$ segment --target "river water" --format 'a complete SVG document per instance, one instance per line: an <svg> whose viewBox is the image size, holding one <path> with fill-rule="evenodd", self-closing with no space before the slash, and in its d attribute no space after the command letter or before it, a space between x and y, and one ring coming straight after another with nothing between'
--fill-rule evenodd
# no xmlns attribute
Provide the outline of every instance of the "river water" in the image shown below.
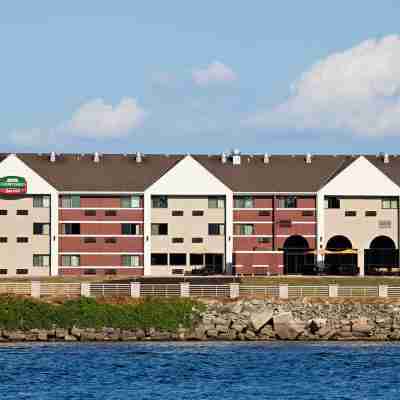
<svg viewBox="0 0 400 400"><path fill-rule="evenodd" d="M161 399L165 400L200 399L294 399L298 400L309 399L400 399L400 344L380 343L345 343L341 342L315 343L219 343L172 343L28 344L0 346L0 400L30 399L39 400L90 400Z"/></svg>

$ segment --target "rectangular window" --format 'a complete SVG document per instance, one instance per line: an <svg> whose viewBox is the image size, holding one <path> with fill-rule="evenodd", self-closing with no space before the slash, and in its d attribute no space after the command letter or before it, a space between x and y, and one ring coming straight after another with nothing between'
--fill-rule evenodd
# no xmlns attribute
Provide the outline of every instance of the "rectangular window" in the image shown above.
<svg viewBox="0 0 400 400"><path fill-rule="evenodd" d="M133 195L135 196L125 196L121 197L121 208L140 208L140 196Z"/></svg>
<svg viewBox="0 0 400 400"><path fill-rule="evenodd" d="M96 243L96 238L94 237L85 237L83 240L83 241L85 244Z"/></svg>
<svg viewBox="0 0 400 400"><path fill-rule="evenodd" d="M33 266L36 267L48 267L50 264L50 259L49 255L33 255Z"/></svg>
<svg viewBox="0 0 400 400"><path fill-rule="evenodd" d="M138 255L122 255L121 258L121 265L127 267L138 267L140 262L140 259Z"/></svg>
<svg viewBox="0 0 400 400"><path fill-rule="evenodd" d="M64 266L74 266L72 267L80 266L80 256L78 255L63 255L61 258L61 265Z"/></svg>
<svg viewBox="0 0 400 400"><path fill-rule="evenodd" d="M324 201L326 210L327 209L340 209L340 199L337 197L326 197Z"/></svg>
<svg viewBox="0 0 400 400"><path fill-rule="evenodd" d="M29 215L28 214L28 210L17 210L16 213L16 215L25 216Z"/></svg>
<svg viewBox="0 0 400 400"><path fill-rule="evenodd" d="M355 211L345 211L345 217L355 217L357 216L357 212Z"/></svg>
<svg viewBox="0 0 400 400"><path fill-rule="evenodd" d="M0 269L0 275L7 275L8 271L7 269Z"/></svg>
<svg viewBox="0 0 400 400"><path fill-rule="evenodd" d="M96 216L96 210L85 210L84 213L85 216Z"/></svg>
<svg viewBox="0 0 400 400"><path fill-rule="evenodd" d="M17 243L28 243L29 240L28 237L17 237Z"/></svg>
<svg viewBox="0 0 400 400"><path fill-rule="evenodd" d="M96 269L92 268L93 269L86 269L83 271L84 275L96 275Z"/></svg>
<svg viewBox="0 0 400 400"><path fill-rule="evenodd" d="M271 216L271 211L264 210L260 210L258 213L259 216L268 217L266 216Z"/></svg>
<svg viewBox="0 0 400 400"><path fill-rule="evenodd" d="M208 208L221 208L221 209L225 208L225 199L222 197L217 197L213 196L208 198Z"/></svg>
<svg viewBox="0 0 400 400"><path fill-rule="evenodd" d="M398 207L398 203L397 199L382 199L382 209L397 209Z"/></svg>
<svg viewBox="0 0 400 400"><path fill-rule="evenodd" d="M197 254L193 253L191 254L190 255L190 265L193 266L202 266L204 263L204 255L202 254Z"/></svg>
<svg viewBox="0 0 400 400"><path fill-rule="evenodd" d="M375 211L365 211L365 216L368 217L375 217L377 216L377 212Z"/></svg>
<svg viewBox="0 0 400 400"><path fill-rule="evenodd" d="M184 238L172 238L172 243L176 244L180 243L184 243Z"/></svg>
<svg viewBox="0 0 400 400"><path fill-rule="evenodd" d="M152 235L168 235L168 224L163 223L161 224L152 224L151 227L151 231Z"/></svg>
<svg viewBox="0 0 400 400"><path fill-rule="evenodd" d="M203 243L203 238L199 237L196 237L192 238L192 243Z"/></svg>
<svg viewBox="0 0 400 400"><path fill-rule="evenodd" d="M211 235L224 235L225 232L224 228L224 224L208 224L208 234Z"/></svg>
<svg viewBox="0 0 400 400"><path fill-rule="evenodd" d="M16 271L17 275L24 275L28 274L28 269L17 269Z"/></svg>
<svg viewBox="0 0 400 400"><path fill-rule="evenodd" d="M78 195L68 195L66 196L61 196L61 207L64 208L80 208L80 196Z"/></svg>
<svg viewBox="0 0 400 400"><path fill-rule="evenodd" d="M186 264L186 254L184 253L171 253L170 256L170 265L177 266L185 266Z"/></svg>
<svg viewBox="0 0 400 400"><path fill-rule="evenodd" d="M381 229L390 229L391 227L391 221L389 220L380 220L378 223L378 227Z"/></svg>
<svg viewBox="0 0 400 400"><path fill-rule="evenodd" d="M204 215L204 211L202 210L193 210L192 212L192 216L202 216Z"/></svg>
<svg viewBox="0 0 400 400"><path fill-rule="evenodd" d="M184 214L184 212L180 210L173 210L171 214L173 215L171 216L183 216Z"/></svg>
<svg viewBox="0 0 400 400"><path fill-rule="evenodd" d="M151 265L168 265L168 254L164 253L152 253L151 256Z"/></svg>
<svg viewBox="0 0 400 400"><path fill-rule="evenodd" d="M134 224L124 223L122 224L121 225L121 233L124 235L139 235L140 233L140 225L138 224Z"/></svg>
<svg viewBox="0 0 400 400"><path fill-rule="evenodd" d="M0 211L0 215L3 216L4 216L8 214L8 210L4 209L1 209Z"/></svg>
<svg viewBox="0 0 400 400"><path fill-rule="evenodd" d="M113 217L117 216L117 211L113 210L106 210L105 212L105 216L109 217Z"/></svg>
<svg viewBox="0 0 400 400"><path fill-rule="evenodd" d="M257 243L264 244L272 243L271 242L271 238L269 237L258 237L257 239Z"/></svg>
<svg viewBox="0 0 400 400"><path fill-rule="evenodd" d="M288 197L284 197L278 198L278 207L281 208L297 208L297 198L294 196L286 196Z"/></svg>
<svg viewBox="0 0 400 400"><path fill-rule="evenodd" d="M314 211L308 210L304 210L306 211L302 211L302 216L307 217L313 217L314 215Z"/></svg>
<svg viewBox="0 0 400 400"><path fill-rule="evenodd" d="M104 242L108 244L113 244L117 243L117 239L114 237L108 237L104 239Z"/></svg>
<svg viewBox="0 0 400 400"><path fill-rule="evenodd" d="M33 196L33 207L36 208L49 208L50 206L50 196L44 196L37 195Z"/></svg>
<svg viewBox="0 0 400 400"><path fill-rule="evenodd" d="M8 242L8 238L6 237L0 237L0 243L7 243Z"/></svg>
<svg viewBox="0 0 400 400"><path fill-rule="evenodd" d="M152 208L168 208L168 197L166 196L152 196Z"/></svg>
<svg viewBox="0 0 400 400"><path fill-rule="evenodd" d="M290 228L292 225L292 221L290 220L280 220L279 222L279 226L282 228Z"/></svg>
<svg viewBox="0 0 400 400"><path fill-rule="evenodd" d="M239 197L234 199L234 208L253 208L254 206L254 202L253 197L249 196L245 196L243 197Z"/></svg>
<svg viewBox="0 0 400 400"><path fill-rule="evenodd" d="M79 235L80 233L80 224L78 223L65 223L67 224L62 224L61 234L72 235Z"/></svg>
<svg viewBox="0 0 400 400"><path fill-rule="evenodd" d="M234 231L235 235L253 235L254 233L254 225L252 224L235 224L234 227Z"/></svg>

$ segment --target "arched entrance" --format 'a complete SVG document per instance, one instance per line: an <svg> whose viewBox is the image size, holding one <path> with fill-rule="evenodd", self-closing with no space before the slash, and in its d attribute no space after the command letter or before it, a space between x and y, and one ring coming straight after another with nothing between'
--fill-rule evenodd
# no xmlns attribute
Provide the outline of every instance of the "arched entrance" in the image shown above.
<svg viewBox="0 0 400 400"><path fill-rule="evenodd" d="M327 253L325 256L325 264L327 267L328 273L334 275L356 275L359 271L357 265L358 260L357 253L353 248L351 241L346 237L342 235L336 235L329 239L326 246Z"/></svg>
<svg viewBox="0 0 400 400"><path fill-rule="evenodd" d="M294 235L287 238L283 244L284 256L284 270L285 274L303 274L310 273L314 272L315 268L315 256L309 252L309 246L307 240L303 237L299 235Z"/></svg>
<svg viewBox="0 0 400 400"><path fill-rule="evenodd" d="M387 274L398 273L399 259L399 253L393 240L389 237L382 235L373 239L370 244L369 249L365 249L365 266L366 274L372 275L379 274Z"/></svg>

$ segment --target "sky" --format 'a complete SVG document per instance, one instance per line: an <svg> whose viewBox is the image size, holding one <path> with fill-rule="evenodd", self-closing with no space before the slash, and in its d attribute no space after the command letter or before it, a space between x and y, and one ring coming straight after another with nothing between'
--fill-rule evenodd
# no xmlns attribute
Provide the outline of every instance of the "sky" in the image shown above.
<svg viewBox="0 0 400 400"><path fill-rule="evenodd" d="M235 149L248 153L290 154L299 153L400 153L400 0L272 1L177 1L70 0L66 2L5 0L0 5L0 143L3 152L70 152L133 153L219 153Z"/></svg>

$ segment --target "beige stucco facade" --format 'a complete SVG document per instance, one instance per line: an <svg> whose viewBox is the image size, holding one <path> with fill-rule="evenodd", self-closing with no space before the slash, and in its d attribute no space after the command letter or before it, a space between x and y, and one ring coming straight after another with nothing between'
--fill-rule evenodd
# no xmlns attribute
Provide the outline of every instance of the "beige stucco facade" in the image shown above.
<svg viewBox="0 0 400 400"><path fill-rule="evenodd" d="M39 208L33 207L33 196L0 196L0 210L5 210L8 215L0 215L0 237L7 238L7 242L0 242L0 268L8 270L6 276L18 276L22 277L25 275L17 274L17 270L28 270L27 276L49 276L50 272L50 266L38 267L33 265L33 255L50 255L50 235L33 235L33 223L46 223L50 224L50 207L44 208ZM17 237L28 238L28 243L17 243ZM26 210L29 215L17 215L17 210Z"/></svg>

